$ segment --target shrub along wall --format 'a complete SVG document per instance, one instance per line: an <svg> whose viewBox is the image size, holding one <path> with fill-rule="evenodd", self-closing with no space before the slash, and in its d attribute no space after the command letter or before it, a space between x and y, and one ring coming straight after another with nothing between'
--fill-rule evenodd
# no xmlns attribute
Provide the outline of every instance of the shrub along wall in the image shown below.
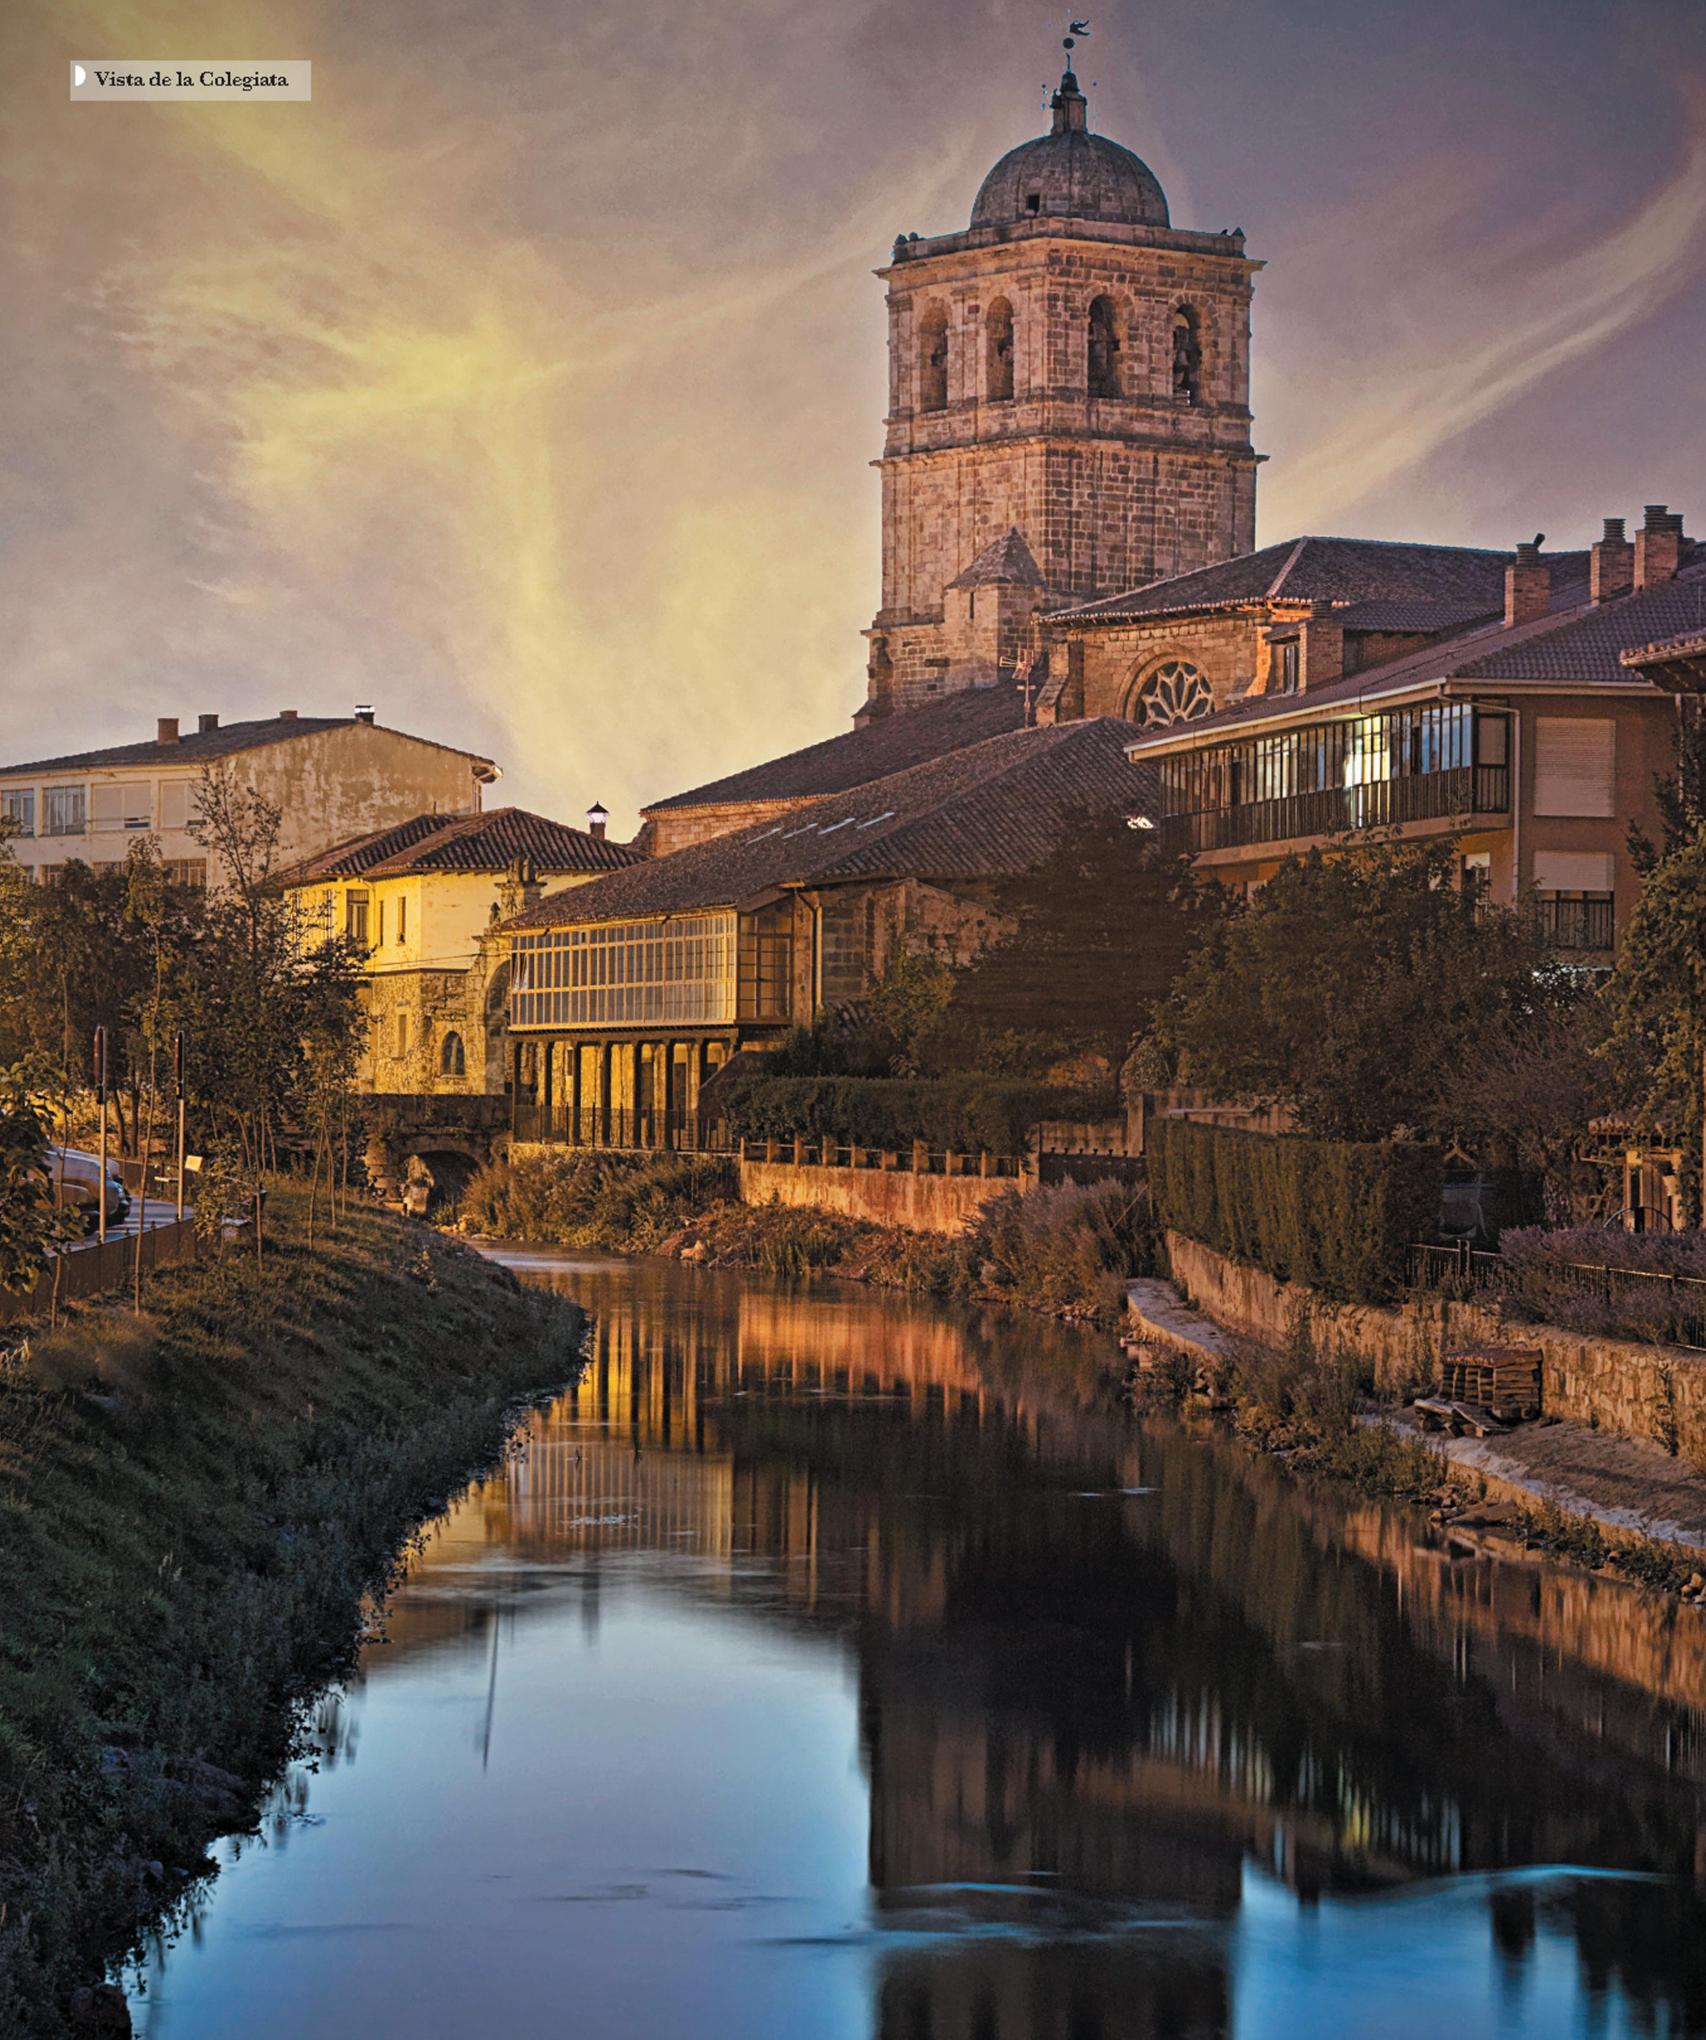
<svg viewBox="0 0 1706 2040"><path fill-rule="evenodd" d="M753 1139L827 1138L877 1149L903 1149L920 1139L933 1149L1022 1153L1036 1125L1046 1119L1089 1119L1103 1116L1112 1108L1109 1098L1074 1087L982 1078L929 1080L755 1076L731 1089L726 1113L732 1132Z"/></svg>
<svg viewBox="0 0 1706 2040"><path fill-rule="evenodd" d="M1158 1222L1284 1280L1302 1283L1335 1300L1384 1302L1404 1288L1408 1247L1436 1233L1444 1159L1436 1148L1397 1143L1363 1144L1260 1133L1164 1118L1148 1128L1147 1157Z"/></svg>

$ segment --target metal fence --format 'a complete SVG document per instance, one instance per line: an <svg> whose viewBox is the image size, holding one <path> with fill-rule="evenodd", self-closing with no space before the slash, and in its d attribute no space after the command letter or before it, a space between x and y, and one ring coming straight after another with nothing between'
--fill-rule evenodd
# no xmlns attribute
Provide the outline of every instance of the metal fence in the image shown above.
<svg viewBox="0 0 1706 2040"><path fill-rule="evenodd" d="M1412 1246L1409 1274L1413 1290L1459 1299L1505 1302L1525 1317L1541 1322L1590 1316L1607 1335L1649 1339L1695 1351L1706 1351L1706 1278L1603 1264L1547 1260L1510 1263L1502 1255L1458 1246Z"/></svg>
<svg viewBox="0 0 1706 2040"><path fill-rule="evenodd" d="M128 1288L134 1279L138 1235L130 1234L71 1248L59 1257L59 1301L63 1303ZM156 1269L194 1260L197 1240L192 1219L150 1227L140 1235L144 1278ZM0 1324L48 1311L53 1289L53 1265L45 1265L33 1288L23 1292L0 1291Z"/></svg>

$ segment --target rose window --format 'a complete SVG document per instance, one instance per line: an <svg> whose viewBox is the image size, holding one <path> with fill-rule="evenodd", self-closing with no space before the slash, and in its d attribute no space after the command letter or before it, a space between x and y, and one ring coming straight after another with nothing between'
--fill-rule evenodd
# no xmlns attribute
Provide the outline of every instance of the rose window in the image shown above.
<svg viewBox="0 0 1706 2040"><path fill-rule="evenodd" d="M1134 719L1147 727L1159 727L1199 718L1209 713L1213 706L1212 692L1206 679L1196 667L1182 660L1168 660L1148 675L1137 692L1134 703Z"/></svg>

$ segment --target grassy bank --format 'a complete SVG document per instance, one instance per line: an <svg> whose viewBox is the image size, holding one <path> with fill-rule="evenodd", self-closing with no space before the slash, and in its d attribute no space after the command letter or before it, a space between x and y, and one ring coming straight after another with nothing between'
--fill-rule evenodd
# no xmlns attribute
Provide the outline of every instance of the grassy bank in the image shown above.
<svg viewBox="0 0 1706 2040"><path fill-rule="evenodd" d="M302 1242L303 1199L283 1187L269 1200L269 1251L261 1270L248 1250L155 1278L145 1319L91 1310L9 1358L0 1381L0 2032L59 2033L116 2011L86 1992L146 1924L168 1914L203 1868L208 1840L249 1818L263 1784L288 1755L302 1700L353 1658L365 1594L382 1584L411 1529L501 1451L518 1400L561 1386L578 1364L582 1316L462 1247L382 1212L359 1210L311 1253Z"/></svg>
<svg viewBox="0 0 1706 2040"><path fill-rule="evenodd" d="M1005 1192L957 1235L924 1234L815 1209L740 1203L736 1165L715 1158L625 1156L566 1150L488 1169L475 1176L461 1202L458 1220L466 1230L493 1237L620 1252L659 1253L717 1267L753 1267L790 1277L821 1273L944 1297L992 1301L1114 1327L1123 1311L1124 1282L1151 1266L1152 1244L1145 1206L1123 1187L1063 1185L1030 1193Z"/></svg>

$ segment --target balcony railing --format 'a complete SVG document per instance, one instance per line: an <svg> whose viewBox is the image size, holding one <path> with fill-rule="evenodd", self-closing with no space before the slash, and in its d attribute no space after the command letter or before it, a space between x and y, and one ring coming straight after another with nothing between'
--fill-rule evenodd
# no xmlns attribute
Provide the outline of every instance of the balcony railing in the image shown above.
<svg viewBox="0 0 1706 2040"><path fill-rule="evenodd" d="M1536 903L1541 924L1552 947L1563 951L1600 952L1613 950L1615 944L1614 900L1608 897L1601 899L1578 899L1541 896Z"/></svg>
<svg viewBox="0 0 1706 2040"><path fill-rule="evenodd" d="M1467 815L1509 813L1510 767L1485 764L1412 774L1161 817L1158 831L1163 847L1175 853L1198 854L1219 849L1267 844Z"/></svg>

